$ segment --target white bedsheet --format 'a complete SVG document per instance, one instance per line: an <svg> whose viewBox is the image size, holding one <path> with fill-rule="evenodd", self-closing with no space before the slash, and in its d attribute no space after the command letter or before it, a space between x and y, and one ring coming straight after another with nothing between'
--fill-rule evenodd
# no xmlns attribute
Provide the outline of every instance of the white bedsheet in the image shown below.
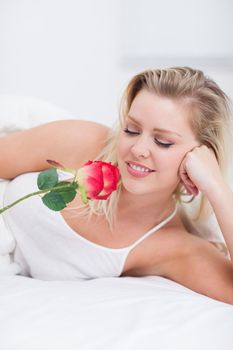
<svg viewBox="0 0 233 350"><path fill-rule="evenodd" d="M233 344L233 306L217 301L194 292L174 282L161 277L154 276L142 277L106 278L83 281L43 281L20 276L1 276L0 281L0 350L7 350L116 350L156 349L161 350L175 349L184 350L232 350Z"/></svg>

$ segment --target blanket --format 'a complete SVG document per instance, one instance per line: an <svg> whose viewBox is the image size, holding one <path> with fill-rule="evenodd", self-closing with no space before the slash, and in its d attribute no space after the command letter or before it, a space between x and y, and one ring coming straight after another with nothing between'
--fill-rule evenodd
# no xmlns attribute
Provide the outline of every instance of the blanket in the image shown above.
<svg viewBox="0 0 233 350"><path fill-rule="evenodd" d="M15 245L15 241L10 231L7 227L3 219L3 217L0 213L0 275L14 275L20 273L20 269L19 265L13 262L11 253L14 251ZM4 191L6 186L8 182L7 180L0 180L0 208L4 207L3 206Z"/></svg>
<svg viewBox="0 0 233 350"><path fill-rule="evenodd" d="M233 306L219 302L194 292L172 281L159 276L111 278L104 278L82 281L43 281L21 276L0 277L0 350L97 350L169 350L173 349L186 350L231 350L233 342Z"/></svg>

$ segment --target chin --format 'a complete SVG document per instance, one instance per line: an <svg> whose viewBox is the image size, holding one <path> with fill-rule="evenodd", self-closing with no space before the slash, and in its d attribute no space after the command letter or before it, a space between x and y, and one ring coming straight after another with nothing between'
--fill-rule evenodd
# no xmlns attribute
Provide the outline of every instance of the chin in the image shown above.
<svg viewBox="0 0 233 350"><path fill-rule="evenodd" d="M122 178L122 185L124 190L130 193L139 195L142 194L148 194L155 190L151 188L153 187L149 185L144 183L141 183L132 179L126 179Z"/></svg>

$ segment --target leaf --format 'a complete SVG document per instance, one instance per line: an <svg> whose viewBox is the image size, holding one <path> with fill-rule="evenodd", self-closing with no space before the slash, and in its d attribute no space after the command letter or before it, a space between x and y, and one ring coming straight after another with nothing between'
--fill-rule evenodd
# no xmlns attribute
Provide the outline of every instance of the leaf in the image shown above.
<svg viewBox="0 0 233 350"><path fill-rule="evenodd" d="M65 208L66 206L66 204L62 196L62 195L57 192L50 192L46 194L42 197L42 199L43 203L50 209L51 209L55 211L59 211Z"/></svg>
<svg viewBox="0 0 233 350"><path fill-rule="evenodd" d="M73 182L71 183L72 185L73 190L74 189L78 189L79 186L77 182Z"/></svg>
<svg viewBox="0 0 233 350"><path fill-rule="evenodd" d="M69 188L74 189L74 190L78 188L78 186L77 182L61 181L57 183L54 187L55 188L66 185L68 185L70 186L66 188Z"/></svg>
<svg viewBox="0 0 233 350"><path fill-rule="evenodd" d="M75 197L77 193L77 191L72 189L73 188L68 188L70 189L64 189L53 191L51 192L59 193L59 195L61 195L65 203L68 203L72 201Z"/></svg>
<svg viewBox="0 0 233 350"><path fill-rule="evenodd" d="M58 183L58 176L57 171L55 168L51 168L49 169L44 171L39 174L37 180L37 185L40 190L50 189Z"/></svg>
<svg viewBox="0 0 233 350"><path fill-rule="evenodd" d="M59 193L63 198L66 204L72 201L75 197L77 193L76 188L78 187L77 183L73 182L71 183L67 181L61 181L53 187L52 191L55 192ZM62 186L66 185L67 187L65 188ZM64 188L59 188L62 187Z"/></svg>

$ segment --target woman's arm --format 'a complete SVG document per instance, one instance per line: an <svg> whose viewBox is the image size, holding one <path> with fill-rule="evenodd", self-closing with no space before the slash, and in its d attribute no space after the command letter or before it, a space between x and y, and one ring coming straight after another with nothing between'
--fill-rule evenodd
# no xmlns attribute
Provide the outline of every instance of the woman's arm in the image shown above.
<svg viewBox="0 0 233 350"><path fill-rule="evenodd" d="M215 156L212 150L203 145L195 148L186 155L180 167L180 173L182 181L190 193L195 193L196 189L201 191L208 199L214 211L231 257L231 262L227 259L214 247L208 242L198 237L192 237L187 245L186 254L179 254L174 259L172 266L166 267L165 276L178 282L198 292L222 301L233 304L233 194L231 190L224 180Z"/></svg>
<svg viewBox="0 0 233 350"><path fill-rule="evenodd" d="M231 259L232 267L232 274L233 272L233 194L231 190L227 184L223 182L217 182L214 191L208 192L208 199L214 211L222 233L224 237Z"/></svg>
<svg viewBox="0 0 233 350"><path fill-rule="evenodd" d="M223 235L230 254L232 266L232 273L233 271L233 194L229 186L225 183L215 156L213 151L209 148L203 145L199 147L197 147L187 154L180 167L180 172L181 178L184 184L190 192L192 191L192 187L194 187L201 191L207 198L213 209ZM185 182L188 177L189 182L186 186Z"/></svg>
<svg viewBox="0 0 233 350"><path fill-rule="evenodd" d="M74 168L78 168L88 160L95 159L101 149L109 131L108 127L95 122L82 120L61 120L48 123L22 131L18 131L4 137L0 138L0 178L11 179L25 172L41 171L50 167L46 160L49 159L55 160L67 167Z"/></svg>

